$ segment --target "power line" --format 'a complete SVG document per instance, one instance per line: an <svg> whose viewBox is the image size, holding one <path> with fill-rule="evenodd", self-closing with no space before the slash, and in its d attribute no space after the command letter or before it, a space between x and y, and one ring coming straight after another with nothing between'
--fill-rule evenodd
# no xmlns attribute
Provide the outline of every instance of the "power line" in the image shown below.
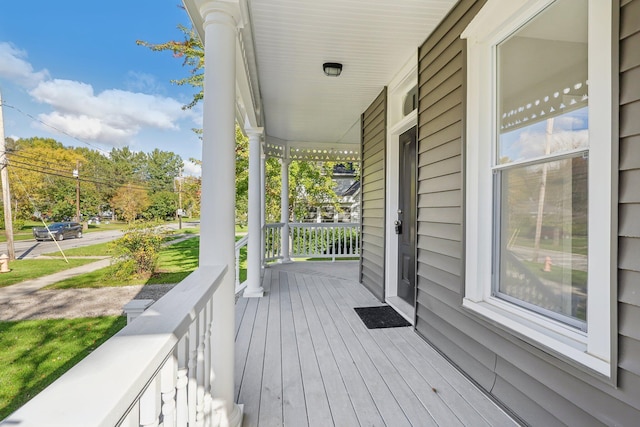
<svg viewBox="0 0 640 427"><path fill-rule="evenodd" d="M10 162L19 164L33 168L36 167L59 174L66 176L72 172L65 170L57 169L45 164L46 161L35 157L22 155L15 152L10 152ZM80 179L84 181L111 186L114 185L114 180L110 180L105 178L94 178L92 179ZM140 181L136 182L128 182L124 180L115 181L119 185L131 184L140 188L148 189L149 187ZM13 158L16 157L38 163L38 164L25 163L25 162ZM46 173L42 171L31 169L37 172L41 172ZM71 177L75 179L72 175Z"/></svg>
<svg viewBox="0 0 640 427"><path fill-rule="evenodd" d="M78 179L82 182L90 183L108 186L113 189L126 185L133 189L137 189L147 191L149 190L149 187L145 187L133 184L120 183L116 183L103 181L98 181L85 178L76 178L71 175L65 175L64 173L50 172L33 168L30 164L13 160L7 165L12 168L39 173L50 176L55 176L72 180Z"/></svg>

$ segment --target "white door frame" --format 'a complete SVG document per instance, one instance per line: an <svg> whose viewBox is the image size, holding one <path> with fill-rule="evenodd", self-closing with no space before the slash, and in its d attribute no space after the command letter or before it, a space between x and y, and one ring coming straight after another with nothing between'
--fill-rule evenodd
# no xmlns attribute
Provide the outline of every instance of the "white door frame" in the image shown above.
<svg viewBox="0 0 640 427"><path fill-rule="evenodd" d="M386 164L385 231L385 302L392 306L412 324L414 317L414 308L397 296L398 276L398 238L395 232L394 222L397 218L397 212L399 200L398 195L398 189L400 180L399 161L399 141L400 135L417 125L417 109L405 116L403 114L403 107L405 96L417 83L417 54L412 56L402 68L392 82L388 85L387 128Z"/></svg>

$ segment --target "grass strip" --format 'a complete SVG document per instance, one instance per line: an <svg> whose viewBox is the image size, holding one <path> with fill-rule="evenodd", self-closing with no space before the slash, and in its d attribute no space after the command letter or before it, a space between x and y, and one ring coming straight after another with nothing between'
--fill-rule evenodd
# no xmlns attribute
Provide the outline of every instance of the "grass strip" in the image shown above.
<svg viewBox="0 0 640 427"><path fill-rule="evenodd" d="M110 256L111 254L109 247L109 242L106 242L88 246L66 249L65 248L64 252L66 256ZM61 251L49 252L51 253L43 254L46 256L61 256Z"/></svg>
<svg viewBox="0 0 640 427"><path fill-rule="evenodd" d="M95 259L70 259L68 264L62 258L58 259L32 259L11 261L9 265L11 272L0 274L0 287L12 285L23 281L48 275L96 261Z"/></svg>
<svg viewBox="0 0 640 427"><path fill-rule="evenodd" d="M46 287L46 289L61 289L107 287L153 284L172 284L180 282L197 268L199 261L199 238L196 237L163 247L160 251L158 265L155 273L147 278L136 278L124 280L117 280L112 277L113 270L118 268L117 264L89 273L69 278ZM246 246L240 250L240 282L246 281L246 264L247 250Z"/></svg>
<svg viewBox="0 0 640 427"><path fill-rule="evenodd" d="M8 416L94 350L105 341L126 325L126 317L112 317L34 320L7 322L0 322L0 405L0 420Z"/></svg>

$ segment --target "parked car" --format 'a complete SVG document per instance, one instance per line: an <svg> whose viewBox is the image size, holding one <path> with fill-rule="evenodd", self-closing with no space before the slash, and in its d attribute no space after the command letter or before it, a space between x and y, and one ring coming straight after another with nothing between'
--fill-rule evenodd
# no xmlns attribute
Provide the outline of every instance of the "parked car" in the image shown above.
<svg viewBox="0 0 640 427"><path fill-rule="evenodd" d="M48 230L44 227L33 228L33 235L37 241L46 240L51 240L53 235L53 239L60 241L70 237L81 238L83 229L81 224L74 222L56 222L48 225Z"/></svg>

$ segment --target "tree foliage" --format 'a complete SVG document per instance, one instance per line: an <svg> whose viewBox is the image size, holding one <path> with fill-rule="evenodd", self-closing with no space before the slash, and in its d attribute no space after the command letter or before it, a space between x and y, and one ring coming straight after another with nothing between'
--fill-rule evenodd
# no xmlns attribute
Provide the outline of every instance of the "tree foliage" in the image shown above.
<svg viewBox="0 0 640 427"><path fill-rule="evenodd" d="M131 184L127 184L119 188L111 200L112 205L122 216L128 223L132 223L138 215L142 214L145 209L150 205L149 198L145 190L142 189Z"/></svg>
<svg viewBox="0 0 640 427"><path fill-rule="evenodd" d="M191 102L182 108L190 109L203 99L204 65L204 48L200 39L192 28L188 28L182 25L178 25L178 29L183 33L183 40L172 40L162 43L152 43L140 40L135 41L139 45L144 46L156 52L171 52L175 58L179 58L183 60L183 66L189 67L190 71L188 76L180 79L171 80L172 83L179 85L188 85L197 89Z"/></svg>
<svg viewBox="0 0 640 427"><path fill-rule="evenodd" d="M149 153L135 152L126 147L113 149L108 154L82 147L76 148L66 147L54 139L33 137L15 140L7 139L10 187L12 194L12 208L14 220L29 219L39 213L47 219L58 220L74 217L76 212L76 184L80 186L80 212L87 216L93 216L114 208L113 201L123 204L125 197L117 191L126 185L135 189L135 194L141 202L150 199L151 203L142 203L136 209L136 214L151 219L162 219L173 217L178 206L177 190L174 183L184 165L182 159L175 153L156 149ZM193 213L193 204L199 192L199 178L189 181L187 202ZM74 176L74 169L78 169L78 176ZM119 212L125 211L118 205Z"/></svg>
<svg viewBox="0 0 640 427"><path fill-rule="evenodd" d="M289 197L290 215L297 219L302 219L309 208L327 204L337 205L338 198L333 190L334 183L331 178L332 163L300 162L292 162L289 170L290 180L290 192ZM177 28L182 32L182 40L172 40L162 43L154 43L138 40L137 44L158 52L170 52L174 57L183 59L183 66L189 67L189 76L171 81L179 85L189 85L197 90L191 102L182 107L186 109L192 108L203 99L204 67L204 46L193 29L179 25ZM249 178L248 173L248 139L243 134L240 128L236 124L236 222L246 225L247 219ZM270 158L266 161L265 204L266 221L279 221L280 211L280 166L278 160ZM198 129L194 129L198 133L202 132Z"/></svg>

